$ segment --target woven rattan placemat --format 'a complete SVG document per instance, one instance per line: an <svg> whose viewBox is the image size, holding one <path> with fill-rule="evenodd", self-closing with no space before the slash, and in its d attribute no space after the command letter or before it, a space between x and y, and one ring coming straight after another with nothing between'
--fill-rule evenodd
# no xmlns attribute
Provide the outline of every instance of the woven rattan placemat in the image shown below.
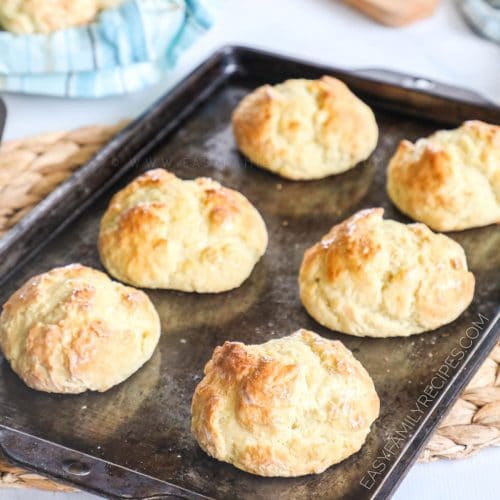
<svg viewBox="0 0 500 500"><path fill-rule="evenodd" d="M70 175L76 169L82 165L89 159L124 126L126 122L111 126L93 126L80 128L69 132L58 132L41 135L31 138L7 142L0 146L0 236L20 220L42 199Z"/></svg>
<svg viewBox="0 0 500 500"><path fill-rule="evenodd" d="M0 236L13 226L41 200L74 171L89 159L124 126L123 122L113 126L90 126L67 132L52 133L26 139L7 142L0 146ZM484 447L500 445L500 342L474 377L446 418L430 440L420 458L423 463L442 458L463 458L471 455ZM29 487L55 491L73 491L68 487L13 466L0 456L0 486Z"/></svg>

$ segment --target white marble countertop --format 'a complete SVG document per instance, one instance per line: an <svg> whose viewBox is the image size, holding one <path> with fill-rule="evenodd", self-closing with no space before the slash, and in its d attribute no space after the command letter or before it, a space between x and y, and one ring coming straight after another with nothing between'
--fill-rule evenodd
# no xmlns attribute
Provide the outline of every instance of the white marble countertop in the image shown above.
<svg viewBox="0 0 500 500"><path fill-rule="evenodd" d="M262 0L234 0L226 3L215 27L184 55L178 66L163 82L147 90L124 97L108 98L96 101L55 99L32 96L5 95L9 113L5 135L7 139L94 123L113 123L122 118L136 116L208 55L223 44L234 43L259 47L343 68L385 68L472 89L500 105L500 46L484 40L472 33L459 14L452 0L442 0L440 8L433 18L402 29L392 29L379 26L334 0ZM472 499L497 500L500 495L497 488L500 463L500 450L493 449L482 452L475 457L460 461L443 461L414 467L402 484L394 498L398 500L468 500ZM0 490L0 500L81 500L95 497L84 494L56 494L19 490Z"/></svg>

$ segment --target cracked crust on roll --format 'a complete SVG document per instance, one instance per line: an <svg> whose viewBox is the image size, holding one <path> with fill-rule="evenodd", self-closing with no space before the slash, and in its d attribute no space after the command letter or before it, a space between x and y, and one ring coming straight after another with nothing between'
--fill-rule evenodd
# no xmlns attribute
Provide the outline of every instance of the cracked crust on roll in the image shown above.
<svg viewBox="0 0 500 500"><path fill-rule="evenodd" d="M379 337L406 336L435 329L454 320L468 307L473 297L475 280L473 274L468 272L465 254L462 247L447 236L433 233L427 226L418 223L407 225L391 220L384 220L382 207L360 211L334 227L317 243L305 252L299 275L300 292L302 303L313 318L330 329L353 335Z"/></svg>
<svg viewBox="0 0 500 500"><path fill-rule="evenodd" d="M202 178L184 181L163 169L153 169L138 177L113 197L101 221L99 240L99 250L102 262L111 275L122 281L139 287L173 289L190 292L221 292L238 287L249 275L267 247L267 232L264 222L256 209L241 193L224 187L212 179Z"/></svg>
<svg viewBox="0 0 500 500"><path fill-rule="evenodd" d="M5 302L0 319L0 348L13 369L29 387L42 391L58 393L79 393L89 390L102 392L123 381L140 368L152 355L160 337L160 321L154 306L144 293L111 280L104 273L78 264L53 269L30 279Z"/></svg>
<svg viewBox="0 0 500 500"><path fill-rule="evenodd" d="M388 167L387 191L394 204L404 213L438 231L455 231L492 224L500 222L500 126L492 125L478 121L468 121L455 130L438 131L427 138L421 139L414 144L406 140L401 142Z"/></svg>
<svg viewBox="0 0 500 500"><path fill-rule="evenodd" d="M325 76L318 80L294 79L275 86L263 85L242 99L232 116L233 129L237 144L242 153L255 164L278 174L283 177L296 180L316 179L344 172L369 157L377 145L378 129L372 110L352 93L344 83L332 77Z"/></svg>
<svg viewBox="0 0 500 500"><path fill-rule="evenodd" d="M321 472L358 451L365 441L371 425L379 413L379 401L372 380L364 368L341 342L328 340L310 331L302 329L292 335L257 345L248 345L238 342L226 342L215 350L211 360L205 365L205 376L196 388L192 403L192 432L203 450L213 457L251 473L263 476L278 476L289 477Z"/></svg>
<svg viewBox="0 0 500 500"><path fill-rule="evenodd" d="M82 25L92 22L100 11L118 5L125 0L20 0L1 0L0 5L0 24L4 29L18 34L47 33Z"/></svg>

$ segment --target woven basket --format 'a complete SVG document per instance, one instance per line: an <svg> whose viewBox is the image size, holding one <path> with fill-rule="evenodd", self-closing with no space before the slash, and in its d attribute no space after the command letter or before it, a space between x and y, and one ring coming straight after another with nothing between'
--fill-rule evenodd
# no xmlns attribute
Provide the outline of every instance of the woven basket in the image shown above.
<svg viewBox="0 0 500 500"><path fill-rule="evenodd" d="M5 143L0 148L0 235L4 233L32 209L36 204L89 159L126 124L121 123L114 126L96 126L81 128L73 131L47 134L32 138ZM499 342L426 446L418 461L425 462L445 458L452 459L468 457L485 447L500 445L500 345ZM76 491L71 488L12 465L0 456L0 486L11 487L28 487L54 491Z"/></svg>

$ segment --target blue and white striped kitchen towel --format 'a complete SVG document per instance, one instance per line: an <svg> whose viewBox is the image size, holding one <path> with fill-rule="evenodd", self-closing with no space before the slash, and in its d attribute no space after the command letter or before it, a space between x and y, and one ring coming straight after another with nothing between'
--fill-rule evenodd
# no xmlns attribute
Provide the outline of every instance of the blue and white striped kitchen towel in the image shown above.
<svg viewBox="0 0 500 500"><path fill-rule="evenodd" d="M127 0L118 7L102 12L94 23L87 26L64 30L48 35L16 35L0 30L0 91L6 91L57 96L82 97L99 97L136 91L160 80L175 63L178 55L211 26L214 14L220 4L220 0Z"/></svg>

